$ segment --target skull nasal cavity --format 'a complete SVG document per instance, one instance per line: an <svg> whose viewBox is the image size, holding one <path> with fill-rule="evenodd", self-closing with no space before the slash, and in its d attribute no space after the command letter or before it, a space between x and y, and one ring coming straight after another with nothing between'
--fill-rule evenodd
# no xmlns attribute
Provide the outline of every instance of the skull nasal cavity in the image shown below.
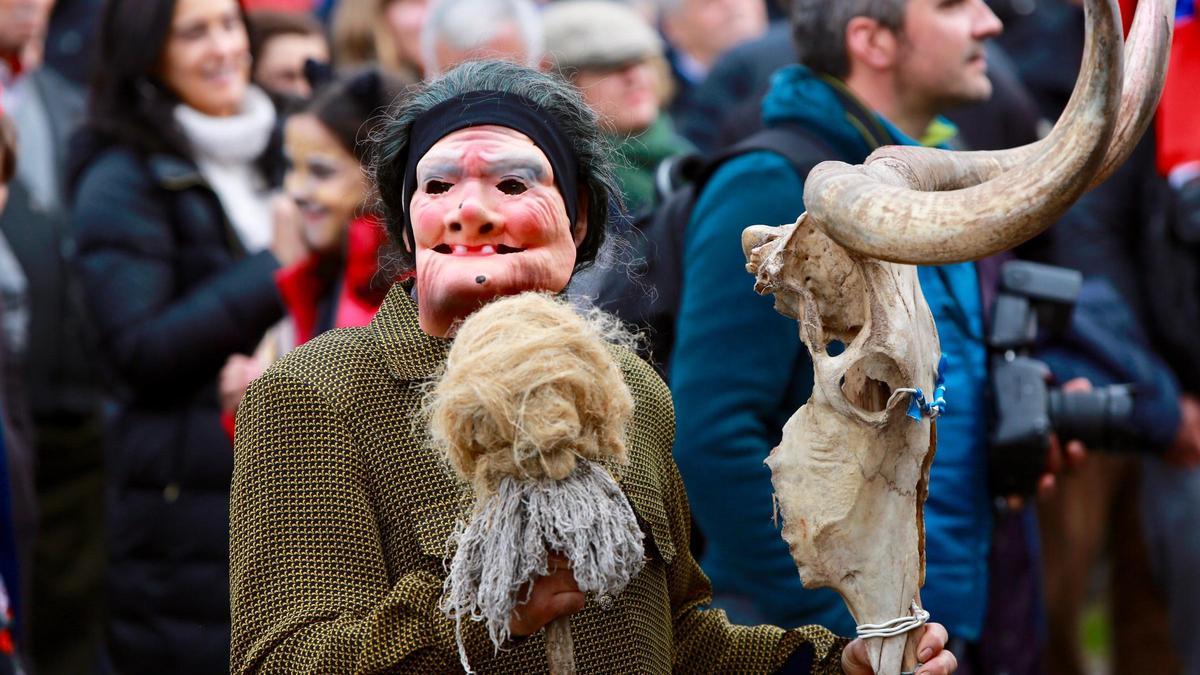
<svg viewBox="0 0 1200 675"><path fill-rule="evenodd" d="M843 394L852 405L867 412L877 413L883 411L895 388L902 385L900 372L893 360L881 354L866 355L848 369L842 379L841 386Z"/></svg>

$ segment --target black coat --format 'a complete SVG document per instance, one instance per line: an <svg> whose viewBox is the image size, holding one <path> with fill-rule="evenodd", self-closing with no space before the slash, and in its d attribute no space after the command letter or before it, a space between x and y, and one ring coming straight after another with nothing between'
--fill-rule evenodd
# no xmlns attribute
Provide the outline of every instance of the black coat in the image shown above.
<svg viewBox="0 0 1200 675"><path fill-rule="evenodd" d="M44 138L22 136L18 178L11 183L9 202L0 217L0 230L11 246L29 282L31 309L30 338L24 366L29 400L35 420L61 428L72 425L64 420L98 419L101 394L79 290L69 270L69 257L75 245L70 227L70 215L60 184L68 151L68 138L84 113L85 91L46 67L27 76L22 108L31 111L15 115L19 128L27 115L42 113L48 135ZM58 181L35 188L28 184L25 169L32 165L48 166ZM34 148L30 144L48 141Z"/></svg>
<svg viewBox="0 0 1200 675"><path fill-rule="evenodd" d="M108 498L110 652L119 673L219 673L228 671L229 627L228 560L228 493L232 470L231 444L220 423L216 382L219 371L231 353L250 353L266 330L283 316L283 307L272 277L279 264L270 252L245 256L217 198L191 161L163 155L145 158L123 148L111 148L98 155L80 175L72 219L78 234L79 267L98 342L121 401L107 452Z"/></svg>

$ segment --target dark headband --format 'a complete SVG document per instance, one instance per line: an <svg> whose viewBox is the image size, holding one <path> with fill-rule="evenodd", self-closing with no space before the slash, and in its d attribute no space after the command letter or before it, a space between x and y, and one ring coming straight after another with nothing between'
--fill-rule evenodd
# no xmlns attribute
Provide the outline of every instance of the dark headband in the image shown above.
<svg viewBox="0 0 1200 675"><path fill-rule="evenodd" d="M556 185L563 198L572 231L577 223L579 193L577 187L579 168L571 143L546 112L531 100L519 95L497 91L476 91L453 97L434 106L417 118L410 127L408 149L405 165L403 198L405 230L411 236L412 229L410 202L417 189L416 167L420 159L440 140L453 132L473 126L498 125L518 131L529 137L545 154L551 165Z"/></svg>

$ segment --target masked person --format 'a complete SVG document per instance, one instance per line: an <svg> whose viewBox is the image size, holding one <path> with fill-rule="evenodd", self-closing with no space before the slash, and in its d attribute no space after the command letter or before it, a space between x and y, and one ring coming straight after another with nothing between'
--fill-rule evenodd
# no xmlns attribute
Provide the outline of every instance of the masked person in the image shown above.
<svg viewBox="0 0 1200 675"><path fill-rule="evenodd" d="M456 323L493 298L530 290L561 293L575 271L590 264L604 238L614 183L596 118L566 82L519 66L495 61L464 64L416 93L378 135L375 174L391 237L404 246L416 284L394 285L370 326L329 332L291 353L252 385L239 413L231 507L231 584L234 628L232 672L454 672L460 667L454 624L436 608L443 589L445 545L467 493L448 473L420 420L426 381L445 361ZM517 642L495 653L482 625L467 621L462 634L470 662L482 672L541 673L547 668L541 627L570 613L580 672L837 672L866 673L864 642L839 654L843 643L822 628L737 627L707 608L710 586L689 553L687 501L670 453L674 422L668 390L650 367L626 350L618 358L636 405L627 435L631 461L621 484L641 522L650 555L646 567L619 597L584 598L568 571L537 579L509 623ZM946 634L935 625L922 638L928 673L952 672L955 657L941 650Z"/></svg>

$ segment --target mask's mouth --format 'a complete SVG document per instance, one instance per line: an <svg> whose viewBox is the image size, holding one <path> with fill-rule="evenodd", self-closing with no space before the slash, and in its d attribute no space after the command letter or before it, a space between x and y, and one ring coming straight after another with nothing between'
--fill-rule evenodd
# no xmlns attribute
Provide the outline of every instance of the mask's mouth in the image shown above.
<svg viewBox="0 0 1200 675"><path fill-rule="evenodd" d="M472 246L459 244L452 245L443 243L432 248L434 252L442 254L462 257L471 256L476 257L480 256L503 255L523 252L527 249L514 247L502 244L493 245L489 244Z"/></svg>

